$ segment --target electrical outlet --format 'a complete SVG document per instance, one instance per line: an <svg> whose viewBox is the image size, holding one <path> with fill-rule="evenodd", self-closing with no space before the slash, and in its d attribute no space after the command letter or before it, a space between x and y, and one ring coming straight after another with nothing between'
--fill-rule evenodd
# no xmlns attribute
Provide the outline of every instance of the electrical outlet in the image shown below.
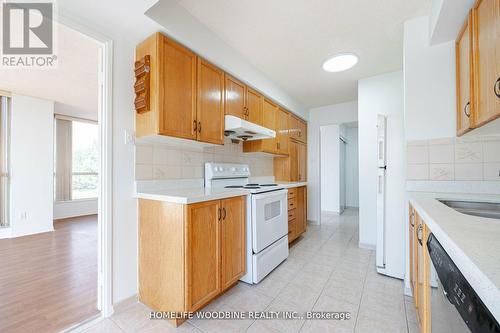
<svg viewBox="0 0 500 333"><path fill-rule="evenodd" d="M131 130L125 130L125 144L128 145L135 145L135 132Z"/></svg>

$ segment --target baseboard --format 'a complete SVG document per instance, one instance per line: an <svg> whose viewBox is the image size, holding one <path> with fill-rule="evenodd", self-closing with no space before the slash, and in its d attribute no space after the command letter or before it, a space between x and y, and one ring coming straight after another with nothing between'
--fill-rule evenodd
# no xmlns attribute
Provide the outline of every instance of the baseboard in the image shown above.
<svg viewBox="0 0 500 333"><path fill-rule="evenodd" d="M319 222L315 220L307 220L307 223L313 225L319 225Z"/></svg>
<svg viewBox="0 0 500 333"><path fill-rule="evenodd" d="M321 211L321 214L330 215L338 215L336 216L340 215L340 212L336 211L328 211L325 210Z"/></svg>
<svg viewBox="0 0 500 333"><path fill-rule="evenodd" d="M53 232L55 228L51 227L50 228L42 229L26 232L21 233L17 234L12 234L10 238L14 238L26 236L38 234L49 232Z"/></svg>
<svg viewBox="0 0 500 333"><path fill-rule="evenodd" d="M114 314L119 313L124 311L132 305L138 302L138 294L135 294L118 302L114 304L113 305Z"/></svg>
<svg viewBox="0 0 500 333"><path fill-rule="evenodd" d="M372 250L376 250L376 245L369 244L360 242L359 241L358 246L359 248L364 249Z"/></svg>
<svg viewBox="0 0 500 333"><path fill-rule="evenodd" d="M412 291L410 287L406 285L406 282L405 284L404 291L404 295L411 297L413 297Z"/></svg>
<svg viewBox="0 0 500 333"><path fill-rule="evenodd" d="M0 228L0 239L4 239L11 238L12 236L12 231L10 227L4 227Z"/></svg>

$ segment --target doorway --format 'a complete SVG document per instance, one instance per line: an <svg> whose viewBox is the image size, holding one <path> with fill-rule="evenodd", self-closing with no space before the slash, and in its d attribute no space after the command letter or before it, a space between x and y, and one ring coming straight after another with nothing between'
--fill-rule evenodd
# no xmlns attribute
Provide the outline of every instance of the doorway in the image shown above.
<svg viewBox="0 0 500 333"><path fill-rule="evenodd" d="M95 119L89 119L81 114L68 114L69 105L45 94L43 85L39 85L40 93L29 92L29 84L39 82L49 86L46 80L39 79L43 71L34 74L32 79L24 77L24 86L16 85L15 80L28 73L11 73L9 77L2 74L2 94L6 100L38 102L45 107L52 104L51 133L56 132L55 120L66 117L76 124L75 129L77 133L84 133L83 127L92 123L96 140L92 140L97 152L90 158L94 162L92 170L78 170L67 168L72 176L66 180L73 195L64 200L80 206L55 207L56 181L52 182L53 186L49 190L52 204L46 205L51 207L51 218L40 218L52 222L41 228L26 228L28 222L39 220L41 215L34 213L37 200L26 200L22 213L12 209L15 202L2 200L1 212L8 211L0 224L0 248L3 253L10 253L8 262L3 261L3 269L8 263L11 271L3 270L2 282L6 282L5 275L9 275L10 284L0 283L0 310L3 319L0 331L58 331L76 326L93 318L110 315L112 311L111 286L111 162L112 155L111 136L111 59L112 43L107 38L60 18L60 28L81 35L97 45L95 73L97 79L96 86ZM2 169L2 185L9 182L11 189L19 189L20 171L14 164L11 176ZM57 163L49 154L42 154L34 148L28 151L42 161L53 160L52 165ZM82 93L69 84L65 93L69 95ZM61 297L66 303L51 302L51 297L59 297L65 293L67 297ZM11 105L15 118L20 114L15 112L22 107L20 103ZM44 178L57 178L52 169ZM26 304L35 304L38 311L31 311ZM54 151L55 138L52 136L50 152ZM28 166L34 170L40 168L36 162ZM17 138L22 136L17 129L12 134ZM67 156L67 158L82 160L82 156ZM90 199L95 199L90 208L82 204L89 203ZM8 191L4 191L2 197L8 199ZM74 296L79 302L67 302ZM23 278L19 271L29 272ZM33 301L27 302L21 298L25 296ZM66 39L59 38L59 47ZM51 276L45 275L53 267ZM90 282L93 288L85 288ZM2 159L2 167L7 159ZM51 283L58 285L52 289ZM54 103L42 103L50 100ZM71 281L65 284L59 281ZM77 79L84 80L80 75Z"/></svg>
<svg viewBox="0 0 500 333"><path fill-rule="evenodd" d="M358 169L358 142L357 121L352 123L334 124L320 127L320 201L321 223L336 220L339 215L343 214L346 209L357 209L359 205L358 200L359 180Z"/></svg>

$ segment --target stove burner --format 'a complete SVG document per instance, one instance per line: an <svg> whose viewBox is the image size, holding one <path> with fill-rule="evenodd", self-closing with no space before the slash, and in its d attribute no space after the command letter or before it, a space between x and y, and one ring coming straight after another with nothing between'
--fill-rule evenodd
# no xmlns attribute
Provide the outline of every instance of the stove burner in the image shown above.
<svg viewBox="0 0 500 333"><path fill-rule="evenodd" d="M269 186L278 186L278 184L260 184L260 186L264 187Z"/></svg>
<svg viewBox="0 0 500 333"><path fill-rule="evenodd" d="M259 186L245 186L244 189L258 189L261 187Z"/></svg>
<svg viewBox="0 0 500 333"><path fill-rule="evenodd" d="M260 184L254 183L249 183L244 186L260 186Z"/></svg>
<svg viewBox="0 0 500 333"><path fill-rule="evenodd" d="M228 185L230 186L225 186L225 188L245 188L243 186L239 185Z"/></svg>

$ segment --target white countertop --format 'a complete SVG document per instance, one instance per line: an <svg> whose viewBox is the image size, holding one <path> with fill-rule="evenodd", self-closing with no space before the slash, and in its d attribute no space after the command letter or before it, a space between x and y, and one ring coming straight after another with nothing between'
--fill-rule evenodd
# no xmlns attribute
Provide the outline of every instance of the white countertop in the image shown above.
<svg viewBox="0 0 500 333"><path fill-rule="evenodd" d="M278 181L277 184L285 188L289 188L305 186L307 185L307 182L284 182Z"/></svg>
<svg viewBox="0 0 500 333"><path fill-rule="evenodd" d="M496 319L500 322L500 220L472 216L461 213L441 203L436 199L456 199L470 201L500 202L500 195L482 194L463 194L441 193L409 192L409 201L413 206L470 284Z"/></svg>
<svg viewBox="0 0 500 333"><path fill-rule="evenodd" d="M190 188L157 188L141 189L136 192L135 197L137 198L161 201L183 204L190 204L194 203L235 197L249 194L249 191L238 189L194 187ZM286 188L304 186L308 183L302 182L278 182L278 184Z"/></svg>

